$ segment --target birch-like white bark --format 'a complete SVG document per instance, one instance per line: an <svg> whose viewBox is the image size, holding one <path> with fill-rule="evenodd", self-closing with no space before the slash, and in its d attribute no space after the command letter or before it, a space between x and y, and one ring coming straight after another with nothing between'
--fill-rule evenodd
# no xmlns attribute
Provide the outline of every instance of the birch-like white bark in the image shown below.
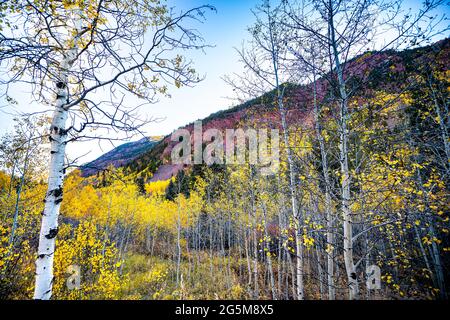
<svg viewBox="0 0 450 320"><path fill-rule="evenodd" d="M9 245L14 246L14 242L16 230L17 230L19 213L19 208L21 199L21 195L23 187L25 183L25 176L28 169L29 159L31 151L31 138L29 138L26 154L25 156L23 170L19 185L17 189L17 192L15 206L13 221L10 238Z"/></svg>
<svg viewBox="0 0 450 320"><path fill-rule="evenodd" d="M339 56L335 34L333 5L331 0L329 2L329 18L328 20L331 44L337 74L340 97L340 140L339 147L340 151L341 181L342 205L344 240L344 261L347 275L349 291L349 300L357 299L359 290L356 269L353 257L353 227L352 214L350 206L350 178L348 154L348 97Z"/></svg>
<svg viewBox="0 0 450 320"><path fill-rule="evenodd" d="M295 222L294 230L295 234L296 250L296 290L298 300L304 300L303 267L303 241L301 233L300 235L301 225L301 218L297 208L297 202L295 188L295 181L294 166L292 154L289 144L289 131L287 123L286 111L283 100L284 92L280 87L279 72L277 50L273 30L274 23L272 21L270 14L268 15L272 62L275 79L275 89L277 93L277 102L281 118L281 122L285 147L287 151L288 164L289 168L289 185L293 218Z"/></svg>
<svg viewBox="0 0 450 320"><path fill-rule="evenodd" d="M58 232L58 217L63 194L64 163L65 149L65 141L66 137L65 128L68 112L64 107L67 102L68 97L67 90L67 72L63 70L60 82L57 83L58 91L50 132L51 146L51 155L49 167L48 190L45 199L45 207L43 212L42 221L39 239L38 256L36 262L36 281L35 286L34 299L45 300L50 299L52 294L53 272L53 263L55 248L55 238ZM66 57L63 62L63 68L67 69L69 66L69 57Z"/></svg>
<svg viewBox="0 0 450 320"><path fill-rule="evenodd" d="M277 294L275 284L275 280L273 270L272 260L270 250L270 245L267 239L269 239L268 227L267 214L267 210L265 204L263 204L264 220L264 234L266 239L265 243L265 247L266 251L267 251L266 256L268 267L270 283L271 287L272 297L273 300L277 300Z"/></svg>
<svg viewBox="0 0 450 320"><path fill-rule="evenodd" d="M327 255L327 275L328 297L329 300L335 300L334 269L334 246L333 223L333 218L331 198L331 183L328 170L328 159L325 147L325 143L320 122L319 109L317 101L316 75L313 69L313 97L316 138L318 139L321 153L322 167L325 185L325 206L327 225L327 229L326 238L328 247L326 251Z"/></svg>
<svg viewBox="0 0 450 320"><path fill-rule="evenodd" d="M447 168L447 172L450 171L450 142L448 130L448 126L445 119L448 119L448 109L446 105L444 105L444 112L447 114L445 116L441 110L441 109L437 95L433 87L433 84L430 75L428 80L433 99L435 106L435 111L439 121L440 131L442 140L444 145L444 149L446 156L446 161L445 168ZM446 104L446 102L444 99L444 104Z"/></svg>
<svg viewBox="0 0 450 320"><path fill-rule="evenodd" d="M74 45L65 54L60 65L60 73L59 78L56 84L57 92L55 104L55 109L53 115L49 135L51 141L48 184L47 192L45 198L45 206L42 216L41 228L39 238L38 255L36 261L36 274L34 295L34 299L39 300L48 300L52 297L53 273L53 262L54 258L56 237L58 232L58 220L61 204L63 197L63 183L65 171L65 163L64 163L66 143L66 123L69 111L67 107L69 100L68 75L77 55L77 37L75 37ZM78 32L80 30L79 21L75 21Z"/></svg>

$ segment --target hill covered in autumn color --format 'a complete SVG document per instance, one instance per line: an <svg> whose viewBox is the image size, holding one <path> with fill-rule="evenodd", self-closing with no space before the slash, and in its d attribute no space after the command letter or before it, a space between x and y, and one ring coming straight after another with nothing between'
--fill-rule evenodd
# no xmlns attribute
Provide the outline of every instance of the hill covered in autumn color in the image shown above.
<svg viewBox="0 0 450 320"><path fill-rule="evenodd" d="M441 70L445 70L450 62L449 50L450 42L448 38L429 46L399 51L368 52L349 61L346 67L347 81L354 89L354 95L359 104L365 104L364 98L371 95L380 90L393 94L399 94L408 88L427 63L431 61ZM176 175L183 166L170 164L170 157L171 151L176 142L171 142L171 136L169 135L157 141L153 139L146 143L144 138L139 142L122 145L91 163L82 171L85 176L98 172L94 169L89 169L90 165L105 169L108 164L112 164L118 167L125 167L136 173L142 172L146 179L153 181L166 180ZM269 92L261 96L234 107L214 113L201 120L204 131L210 128L215 128L220 130L253 127L280 128L280 115L274 103L274 92ZM302 126L313 128L314 122L312 113L313 83L302 85L286 84L287 118L288 124L293 127ZM333 98L330 94L330 81L336 81L332 78L324 77L317 80L316 85L318 99L324 104ZM194 124L190 123L180 128L189 130L192 136ZM334 110L330 109L328 116L332 117Z"/></svg>
<svg viewBox="0 0 450 320"><path fill-rule="evenodd" d="M95 160L88 163L82 166L81 171L83 176L87 177L95 174L100 171L107 169L107 167L111 165L115 167L121 167L126 165L135 159L147 152L161 140L161 137L151 137L147 138L143 138L139 141L126 143L119 146L101 156Z"/></svg>

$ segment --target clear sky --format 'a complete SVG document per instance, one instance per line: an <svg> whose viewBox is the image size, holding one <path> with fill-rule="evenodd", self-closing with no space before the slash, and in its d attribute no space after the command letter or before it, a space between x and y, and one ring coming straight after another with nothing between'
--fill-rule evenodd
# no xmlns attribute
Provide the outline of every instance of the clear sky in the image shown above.
<svg viewBox="0 0 450 320"><path fill-rule="evenodd" d="M163 119L159 122L150 124L144 129L148 135L165 135L189 122L203 118L216 111L227 108L233 103L228 98L232 96L232 91L221 79L224 75L239 71L241 67L237 62L238 58L233 47L239 47L242 41L247 35L246 28L253 22L253 15L250 10L258 1L254 0L170 0L167 3L179 10L186 9L208 4L216 7L218 13L208 12L206 21L202 24L195 25L205 39L206 43L215 46L207 49L205 53L198 51L192 51L186 52L186 56L192 59L198 72L206 77L204 81L191 88L186 87L178 89L174 87L170 90L171 98L162 98L157 104L145 107L141 109L142 114ZM15 113L49 109L46 107L33 104L30 93L30 89L22 86L13 86L10 93L19 103L17 107L5 106L4 101L0 102L0 134L12 129L12 118ZM113 148L110 142L98 142L73 143L67 149L68 154L73 158L91 151L82 158L81 162L88 162Z"/></svg>
<svg viewBox="0 0 450 320"><path fill-rule="evenodd" d="M163 118L162 122L150 124L145 130L148 135L165 135L170 133L178 127L195 120L203 118L210 114L219 110L228 108L232 103L228 98L233 96L232 89L220 79L224 75L242 71L242 67L239 63L234 47L239 47L248 34L246 30L254 21L254 17L250 10L260 1L257 0L168 0L169 5L181 9L186 9L206 4L215 5L217 13L209 12L206 21L197 28L204 37L207 43L216 46L206 50L205 54L199 51L187 53L187 57L191 58L195 63L195 67L198 72L206 76L205 80L193 88L170 89L171 99L163 99L157 104L143 108L142 113L149 116ZM0 107L0 135L12 128L12 114L18 110L27 112L38 109L42 110L49 107L33 105L29 92L29 88L19 87L14 87L11 94L20 104L16 107ZM88 153L79 162L87 162L96 158L103 153L115 147L108 142L90 142L69 145L67 152L71 158ZM406 0L413 7L417 7L419 0ZM5 105L1 101L0 106Z"/></svg>

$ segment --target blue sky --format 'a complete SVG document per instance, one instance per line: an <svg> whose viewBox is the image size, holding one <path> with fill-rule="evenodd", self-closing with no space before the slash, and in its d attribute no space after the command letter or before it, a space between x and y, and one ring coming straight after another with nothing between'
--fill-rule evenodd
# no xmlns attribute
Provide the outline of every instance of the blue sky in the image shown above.
<svg viewBox="0 0 450 320"><path fill-rule="evenodd" d="M184 88L178 89L174 87L170 89L171 99L161 99L159 103L145 107L141 111L144 116L150 116L165 119L157 123L152 123L145 128L147 135L165 135L185 124L203 118L212 113L230 107L233 102L227 98L234 96L232 90L221 78L225 75L241 71L242 67L239 63L234 47L240 47L242 42L247 36L246 28L254 22L254 17L250 10L260 1L252 0L168 0L168 4L179 9L186 9L206 4L210 4L216 7L217 13L209 12L205 24L195 25L208 43L216 47L206 49L206 54L199 51L191 51L185 54L194 61L196 70L206 76L205 80L193 88ZM12 113L19 111L26 111L49 108L44 106L37 106L32 103L28 88L14 87L11 95L20 102L16 108L6 107L0 108L0 135L12 128ZM115 146L108 142L96 142L91 142L70 144L67 150L71 158L90 152L79 161L87 162L110 150ZM414 8L418 6L419 0L407 0L406 4Z"/></svg>
<svg viewBox="0 0 450 320"><path fill-rule="evenodd" d="M148 128L149 133L154 135L171 133L174 129L187 123L204 117L212 113L230 106L232 102L228 98L233 97L233 92L221 78L225 75L240 71L242 67L239 63L234 47L240 47L243 40L247 35L246 28L255 20L250 10L259 2L255 0L222 0L216 1L194 0L168 1L175 2L178 8L192 8L207 3L216 6L217 13L211 12L207 13L207 20L197 28L204 37L206 42L215 47L206 49L206 54L199 51L190 51L185 54L194 61L196 70L201 74L206 76L205 80L192 88L171 89L172 98L163 100L157 105L148 108L152 115L167 117L163 123L153 124Z"/></svg>
<svg viewBox="0 0 450 320"><path fill-rule="evenodd" d="M207 4L215 6L218 12L208 12L206 21L202 24L196 24L195 26L203 36L206 43L215 46L207 49L205 53L198 51L192 51L186 52L186 57L192 59L196 70L207 78L193 88L186 87L178 89L174 87L170 89L171 99L163 98L156 104L140 109L143 116L150 116L164 119L159 122L150 124L144 129L148 135L164 135L169 134L177 128L189 122L203 118L212 113L229 107L232 103L228 98L233 96L232 90L220 79L225 75L240 71L241 67L237 61L238 60L234 47L240 47L243 40L247 35L246 28L253 22L253 15L250 10L257 4L257 0L200 0L168 0L168 5L179 10L187 9ZM8 106L0 108L0 134L12 129L12 119L15 113L49 109L48 107L35 105L32 101L29 89L22 86L13 86L10 94L20 103L15 107ZM67 153L73 158L89 152L80 162L87 162L110 150L114 147L110 142L93 142L73 143L68 146ZM5 105L2 100L1 106Z"/></svg>

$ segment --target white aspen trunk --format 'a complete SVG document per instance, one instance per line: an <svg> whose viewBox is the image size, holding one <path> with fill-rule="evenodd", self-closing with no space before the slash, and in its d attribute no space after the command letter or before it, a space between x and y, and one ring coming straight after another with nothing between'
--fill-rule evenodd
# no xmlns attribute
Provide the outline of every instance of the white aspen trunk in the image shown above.
<svg viewBox="0 0 450 320"><path fill-rule="evenodd" d="M14 242L15 234L17 227L18 223L19 209L21 198L21 194L23 187L25 183L25 176L28 169L28 164L30 155L31 143L31 137L28 142L28 146L25 158L24 164L23 171L17 191L15 206L13 219L13 223L10 236L9 245L14 246Z"/></svg>
<svg viewBox="0 0 450 320"><path fill-rule="evenodd" d="M257 216L257 210L256 206L255 193L253 181L254 177L253 168L254 167L250 166L250 178L251 194L250 198L251 206L251 212L248 213L249 221L252 221L252 225L253 225L252 229L253 245L253 278L254 284L253 299L259 299L259 282L258 257L259 259L258 248L257 225L258 225Z"/></svg>
<svg viewBox="0 0 450 320"><path fill-rule="evenodd" d="M348 161L348 149L347 106L346 97L341 104L341 121L340 144L341 185L342 197L342 207L344 231L344 260L347 274L349 289L349 300L357 299L358 295L358 284L356 270L353 257L353 228L352 213L350 207L350 177ZM341 90L345 92L345 89ZM340 84L341 89L343 88Z"/></svg>
<svg viewBox="0 0 450 320"><path fill-rule="evenodd" d="M267 259L268 265L269 273L271 288L272 298L273 300L277 300L277 291L276 289L274 275L273 270L272 259L270 255L267 255ZM270 250L269 247L268 243L267 245L267 249ZM270 254L270 251L268 251L268 254Z"/></svg>
<svg viewBox="0 0 450 320"><path fill-rule="evenodd" d="M283 131L284 144L287 151L287 155L289 168L289 185L292 209L292 215L295 221L296 251L296 276L297 300L304 300L303 267L303 244L299 232L301 225L301 218L297 211L297 203L295 189L295 183L294 166L291 151L289 145L289 133L286 118L286 112L283 100L283 94L280 89L280 85L278 67L278 59L276 55L276 51L273 34L271 19L269 14L270 35L272 60L275 78L275 88L277 92L277 98L278 106L281 118L281 122Z"/></svg>
<svg viewBox="0 0 450 320"><path fill-rule="evenodd" d="M331 37L331 44L336 67L340 96L341 100L340 105L340 141L339 145L340 153L341 179L342 207L344 239L344 260L347 276L349 291L349 299L353 300L358 298L358 283L356 269L353 257L353 230L352 213L350 207L350 177L348 155L348 98L345 85L342 68L340 62L335 35L334 23L333 21L334 17L332 1L329 1L329 29Z"/></svg>
<svg viewBox="0 0 450 320"><path fill-rule="evenodd" d="M180 198L181 190L181 186L179 185L178 203L177 216L177 227L176 225L177 231L177 254L176 275L176 285L178 289L180 279L180 275L181 257L181 202ZM181 181L178 183L181 184Z"/></svg>
<svg viewBox="0 0 450 320"><path fill-rule="evenodd" d="M257 238L256 227L255 227L253 232L254 252L254 256L253 263L254 267L253 272L254 278L254 298L257 299L259 298L259 292L258 277L259 279L258 270L258 245Z"/></svg>
<svg viewBox="0 0 450 320"><path fill-rule="evenodd" d="M271 287L272 298L273 300L277 300L277 293L275 285L275 280L273 270L272 260L270 252L270 247L269 242L265 241L267 253L266 255L268 267L270 283ZM265 205L263 205L264 217L264 232L266 239L269 239L268 227L267 222L267 215Z"/></svg>
<svg viewBox="0 0 450 320"><path fill-rule="evenodd" d="M247 230L244 230L244 245L246 257L247 265L248 278L248 282L247 284L249 288L251 285L252 279L251 264L250 257L248 240L250 236L250 235L247 234Z"/></svg>
<svg viewBox="0 0 450 320"><path fill-rule="evenodd" d="M281 237L278 237L277 243L278 245L278 249L277 253L278 263L277 267L278 269L278 280L277 284L278 294L281 299L282 293L282 287L281 289L282 281L282 269L283 265L282 265L284 261L282 259L282 244ZM282 222L281 211L278 211L278 224L279 230L282 230L282 226L283 226ZM278 186L280 186L279 177L280 176L277 177L278 181Z"/></svg>
<svg viewBox="0 0 450 320"><path fill-rule="evenodd" d="M277 293L278 291L277 295L281 297L280 298L281 300L282 292L281 286L282 282L282 254L281 256L282 249L282 245L280 239L278 239L277 244Z"/></svg>
<svg viewBox="0 0 450 320"><path fill-rule="evenodd" d="M297 289L295 283L295 268L293 267L293 263L291 258L291 254L290 251L286 250L285 250L288 263L289 270L291 274L292 284L291 288L292 290L292 295L294 300L297 300Z"/></svg>
<svg viewBox="0 0 450 320"><path fill-rule="evenodd" d="M190 252L190 246L191 232L192 228L190 226L186 233L186 252L188 259L188 274L187 279L188 283L191 282L191 276L193 262L192 264L192 258ZM190 225L188 221L187 225ZM189 220L189 215L188 218Z"/></svg>
<svg viewBox="0 0 450 320"><path fill-rule="evenodd" d="M416 225L414 225L415 237L419 245L419 247L427 269L428 270L431 272L432 269L431 269L427 254L423 245L419 231ZM433 276L433 280L435 279Z"/></svg>
<svg viewBox="0 0 450 320"><path fill-rule="evenodd" d="M41 228L39 238L38 255L36 261L36 274L34 295L34 299L39 300L48 300L52 297L53 271L53 264L55 249L56 236L58 232L58 219L60 211L60 206L63 199L63 183L65 172L65 163L64 163L66 143L66 123L69 111L66 106L69 100L68 77L69 72L76 58L78 37L76 35L73 47L66 52L60 64L60 73L58 81L56 84L57 92L55 103L55 108L52 119L49 135L51 141L48 184L47 192L45 198L45 206L42 216ZM75 23L77 31L81 30L80 21L76 19Z"/></svg>
<svg viewBox="0 0 450 320"><path fill-rule="evenodd" d="M326 252L327 256L327 274L328 296L329 300L335 300L335 295L334 272L334 237L333 230L334 226L333 219L333 214L331 210L331 199L329 182L326 181L327 187L326 185L325 205L326 209L327 225L327 229L326 240L329 247ZM328 172L326 175L328 176Z"/></svg>
<svg viewBox="0 0 450 320"><path fill-rule="evenodd" d="M232 286L232 276L231 263L232 255L231 257L232 239L231 232L232 218L230 209L229 208L228 217L228 228L227 232L228 236L228 248L227 265L228 279L229 285L228 283L228 288L229 290Z"/></svg>
<svg viewBox="0 0 450 320"><path fill-rule="evenodd" d="M209 247L210 273L211 278L213 278L213 268L214 270L213 261L213 223L212 218L213 217L209 216Z"/></svg>
<svg viewBox="0 0 450 320"><path fill-rule="evenodd" d="M9 199L11 195L13 186L15 172L16 166L16 160L14 160L13 163L12 172L11 170L10 179L8 193L7 198Z"/></svg>
<svg viewBox="0 0 450 320"><path fill-rule="evenodd" d="M52 295L53 271L53 263L55 248L55 238L58 232L58 218L63 195L64 163L66 134L65 129L66 122L68 115L68 111L64 106L67 102L68 97L67 88L67 75L64 71L61 81L57 85L58 91L55 108L50 129L51 149L51 154L49 168L48 188L45 200L45 207L43 212L42 221L39 239L38 256L36 262L36 279L35 284L34 299L45 300L49 300ZM69 64L66 58L62 65L67 67Z"/></svg>
<svg viewBox="0 0 450 320"><path fill-rule="evenodd" d="M432 93L433 98L435 106L435 111L437 116L438 116L441 135L444 146L444 150L446 155L446 158L447 162L445 166L447 169L447 171L449 171L450 159L450 142L447 125L444 119L448 118L448 113L447 111L447 115L443 115L440 107L436 92L433 88L431 80L429 80L429 86ZM444 108L444 113L445 111L448 108Z"/></svg>
<svg viewBox="0 0 450 320"><path fill-rule="evenodd" d="M316 76L314 71L313 82L313 98L314 108L315 126L316 136L319 142L320 151L321 151L322 168L324 176L325 188L325 206L327 225L327 229L326 238L328 247L326 251L327 257L327 275L328 297L329 300L335 300L334 270L334 245L333 222L333 218L331 196L331 184L328 169L328 160L326 152L325 145L320 122L319 109L317 103Z"/></svg>
<svg viewBox="0 0 450 320"><path fill-rule="evenodd" d="M317 257L318 276L319 288L320 296L320 300L323 300L324 293L323 282L324 284L323 277L323 270L322 265L321 252L319 252L319 248L316 247L315 249L316 259Z"/></svg>
<svg viewBox="0 0 450 320"><path fill-rule="evenodd" d="M429 249L435 272L435 276L433 277L435 284L439 287L440 295L441 299L446 300L447 298L447 292L445 286L444 270L443 269L440 257L439 250L436 243L435 244L434 240L431 246L431 249ZM429 232L432 238L436 237L432 221L429 221ZM423 182L420 171L421 170L417 169L418 182L421 187ZM419 242L422 248L422 251L425 252L423 248L422 243L420 237L418 238ZM426 197L427 208L429 206L428 197ZM428 269L432 272L432 271L429 267L427 260L426 259ZM431 215L427 213L426 216L431 219L430 217ZM416 235L419 236L416 227ZM426 257L426 254L423 256Z"/></svg>
<svg viewBox="0 0 450 320"><path fill-rule="evenodd" d="M106 245L109 239L109 224L111 211L112 203L112 196L111 194L109 198L108 209L107 217L106 221L105 232L104 242L102 250L102 256L104 256L106 248Z"/></svg>
<svg viewBox="0 0 450 320"><path fill-rule="evenodd" d="M300 300L304 300L304 295L303 274L303 249L302 236L300 233L301 228L295 228L298 230L295 230L296 236L296 255L297 253L296 260L296 265L297 295L297 299Z"/></svg>
<svg viewBox="0 0 450 320"><path fill-rule="evenodd" d="M436 243L436 242L433 241L432 246L432 251L431 249L433 260L436 277L436 281L438 285L439 289L439 293L442 300L447 300L447 293L446 289L445 282L444 272L440 256L439 249ZM431 236L435 238L435 233L432 222L431 224L430 222L430 228L429 226Z"/></svg>
<svg viewBox="0 0 450 320"><path fill-rule="evenodd" d="M256 214L256 209L254 208L254 204L252 200L252 204L254 215L253 240L254 244L253 251L254 256L253 259L253 272L254 278L253 276L254 284L254 297L255 299L259 299L259 286L258 281L259 277L258 264L258 249L257 232L256 225L257 227Z"/></svg>
<svg viewBox="0 0 450 320"><path fill-rule="evenodd" d="M292 214L295 221L294 232L295 232L296 252L296 280L297 300L304 300L303 268L303 248L302 237L300 233L301 227L301 218L297 210L297 201L295 193L295 182L294 167L291 150L290 151L289 142L288 131L286 119L286 113L282 99L281 94L279 94L278 104L280 109L282 124L284 141L287 152L288 161L289 169L289 185L291 201L292 210Z"/></svg>
<svg viewBox="0 0 450 320"><path fill-rule="evenodd" d="M19 207L21 199L21 194L24 182L24 179L25 173L24 173L21 178L20 183L18 187L17 192L15 206L14 212L13 221L10 238L9 243L9 245L13 247L14 245L14 241L16 229L17 229L19 212Z"/></svg>

